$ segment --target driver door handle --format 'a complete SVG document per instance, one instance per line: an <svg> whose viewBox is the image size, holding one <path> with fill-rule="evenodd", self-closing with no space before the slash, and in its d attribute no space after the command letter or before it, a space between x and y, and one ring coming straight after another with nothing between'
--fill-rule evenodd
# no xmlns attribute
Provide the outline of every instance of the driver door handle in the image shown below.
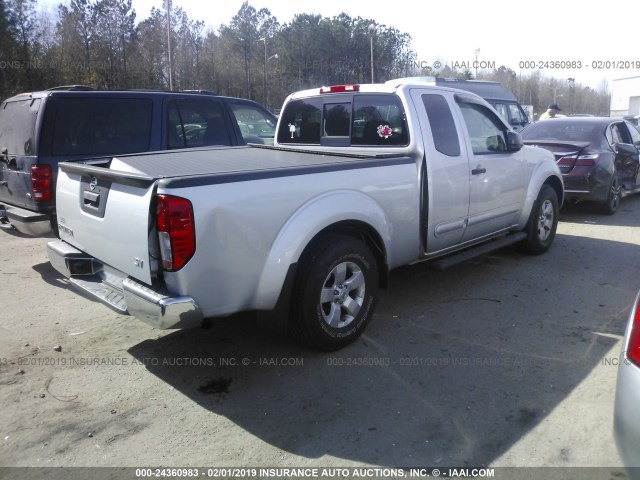
<svg viewBox="0 0 640 480"><path fill-rule="evenodd" d="M486 168L483 168L479 166L478 167L472 170L471 172L473 175L477 175L481 174L486 173Z"/></svg>

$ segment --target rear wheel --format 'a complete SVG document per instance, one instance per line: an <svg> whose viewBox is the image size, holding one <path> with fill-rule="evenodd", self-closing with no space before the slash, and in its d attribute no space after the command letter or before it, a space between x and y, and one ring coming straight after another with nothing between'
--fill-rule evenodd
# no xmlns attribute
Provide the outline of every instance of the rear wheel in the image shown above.
<svg viewBox="0 0 640 480"><path fill-rule="evenodd" d="M378 273L376 259L364 243L351 237L336 235L326 235L317 240L302 260L292 303L291 330L294 336L311 346L324 350L336 350L353 342L361 335L372 316L378 292Z"/></svg>
<svg viewBox="0 0 640 480"><path fill-rule="evenodd" d="M546 252L551 246L555 237L557 227L559 212L559 204L556 192L550 185L543 185L533 206L528 223L526 228L527 238L521 245L524 251L534 254L540 254Z"/></svg>
<svg viewBox="0 0 640 480"><path fill-rule="evenodd" d="M622 199L622 188L617 173L614 173L609 186L608 195L606 200L604 204L601 204L601 212L607 215L611 215L615 214L618 210Z"/></svg>

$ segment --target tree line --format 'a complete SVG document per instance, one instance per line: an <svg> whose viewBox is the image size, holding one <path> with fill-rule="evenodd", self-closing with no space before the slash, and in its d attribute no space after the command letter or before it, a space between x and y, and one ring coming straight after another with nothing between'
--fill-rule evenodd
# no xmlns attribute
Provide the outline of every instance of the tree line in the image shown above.
<svg viewBox="0 0 640 480"><path fill-rule="evenodd" d="M253 99L273 110L277 109L290 92L330 84L371 82L371 46L374 52L374 76L376 83L403 76L428 75L461 78L474 78L473 72L453 70L446 66L441 69L421 68L411 47L411 36L395 28L361 17L354 18L344 13L330 18L312 14L297 14L289 23L282 23L265 8L256 9L246 1L228 23L215 30L206 28L203 21L190 18L183 9L166 0L163 9L153 8L147 18L138 21L130 0L71 0L69 5L59 4L55 12L38 10L36 0L0 0L0 87L2 98L24 91L34 91L62 85L79 84L105 89L209 90L219 94ZM478 71L478 78L498 81L515 93L521 104L531 104L540 113L553 98L571 113L609 114L609 94L606 85L596 90L571 82L544 77L538 71L523 76L501 65L498 69Z"/></svg>

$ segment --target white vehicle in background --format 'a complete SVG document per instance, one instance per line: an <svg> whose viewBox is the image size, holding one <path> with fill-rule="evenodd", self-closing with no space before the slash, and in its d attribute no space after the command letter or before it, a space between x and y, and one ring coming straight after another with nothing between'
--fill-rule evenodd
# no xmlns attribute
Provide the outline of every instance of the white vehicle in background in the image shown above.
<svg viewBox="0 0 640 480"><path fill-rule="evenodd" d="M631 480L640 480L640 417L638 413L638 405L640 405L640 292L639 292L632 307L627 326L618 368L618 373L615 402L614 425L614 434L618 450L625 466L629 467L627 472Z"/></svg>

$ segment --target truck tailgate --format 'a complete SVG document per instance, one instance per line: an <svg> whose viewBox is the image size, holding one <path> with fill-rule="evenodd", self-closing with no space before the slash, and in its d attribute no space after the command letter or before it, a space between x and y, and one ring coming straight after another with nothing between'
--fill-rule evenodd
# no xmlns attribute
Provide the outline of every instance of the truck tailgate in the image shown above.
<svg viewBox="0 0 640 480"><path fill-rule="evenodd" d="M57 185L57 210L60 238L80 250L130 276L150 285L152 281L153 269L149 246L150 226L150 210L155 188L155 178L142 174L122 172L96 166L61 162Z"/></svg>

